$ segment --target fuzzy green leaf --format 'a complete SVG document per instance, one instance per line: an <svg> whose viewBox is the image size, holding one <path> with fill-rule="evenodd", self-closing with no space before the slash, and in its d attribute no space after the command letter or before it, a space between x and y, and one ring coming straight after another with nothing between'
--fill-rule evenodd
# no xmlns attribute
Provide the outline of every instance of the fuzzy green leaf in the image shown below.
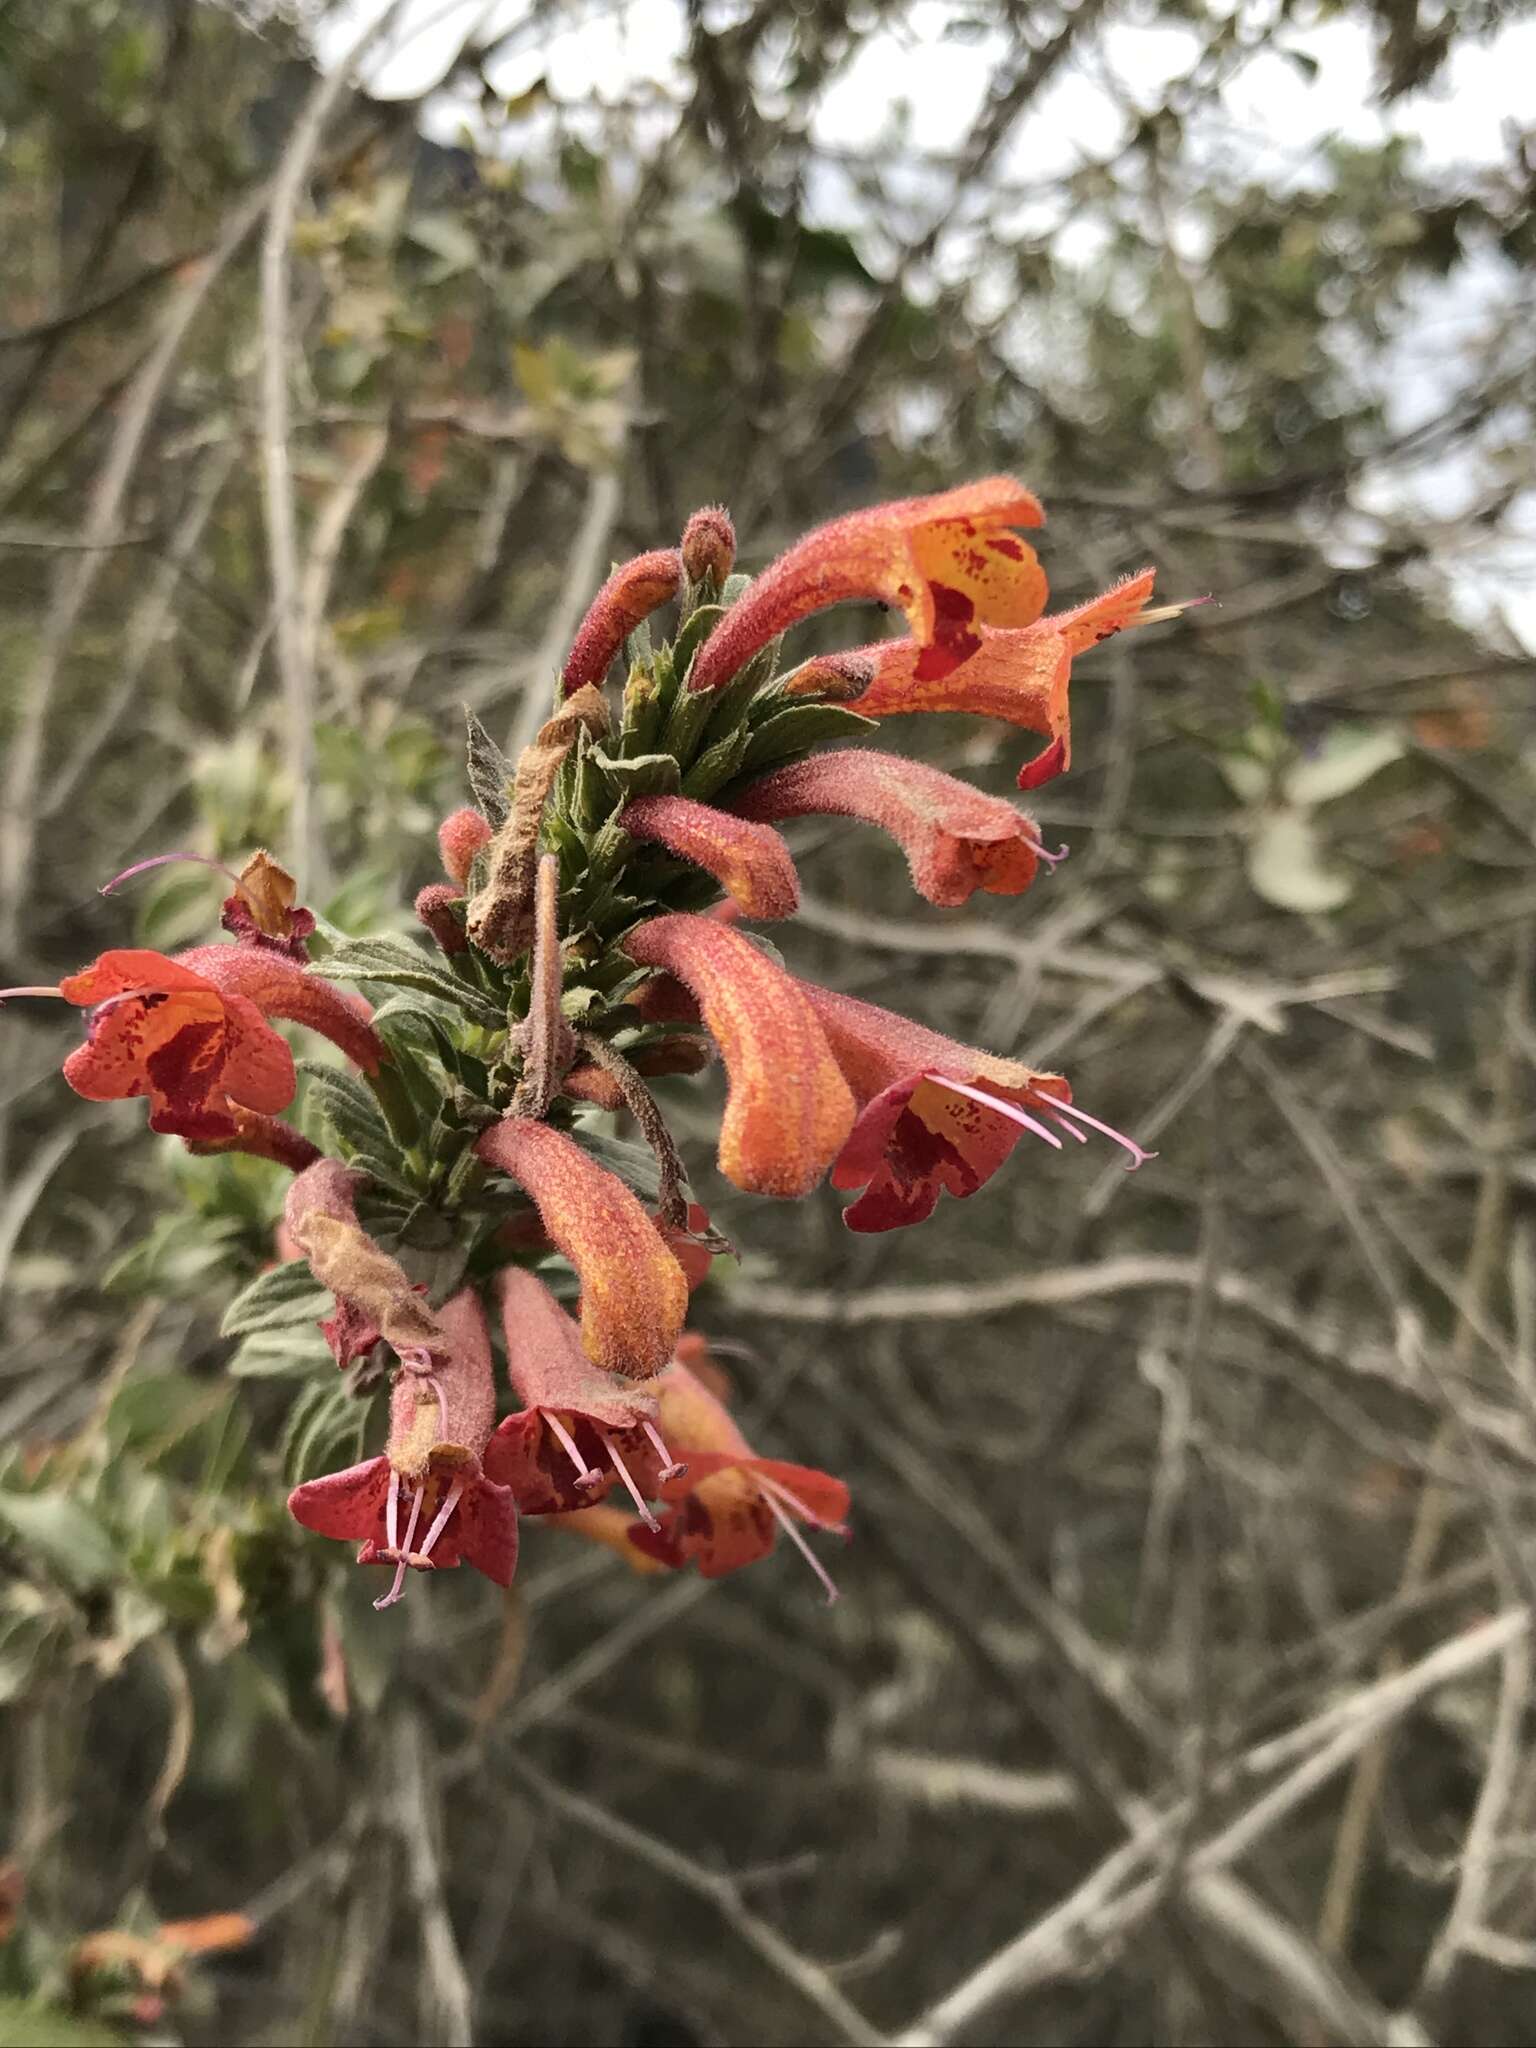
<svg viewBox="0 0 1536 2048"><path fill-rule="evenodd" d="M876 730L876 722L842 706L823 704L792 704L771 711L753 727L742 763L743 772L753 772L807 751L827 741L850 739Z"/></svg>

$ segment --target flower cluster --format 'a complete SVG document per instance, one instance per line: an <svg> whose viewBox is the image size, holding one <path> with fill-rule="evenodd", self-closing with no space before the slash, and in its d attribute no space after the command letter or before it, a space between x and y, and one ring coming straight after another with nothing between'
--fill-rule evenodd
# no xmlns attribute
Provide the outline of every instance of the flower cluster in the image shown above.
<svg viewBox="0 0 1536 2048"><path fill-rule="evenodd" d="M275 1291L304 1269L335 1301L322 1327L338 1364L367 1384L390 1370L388 1441L375 1458L301 1482L288 1503L299 1524L392 1571L380 1608L398 1599L408 1573L470 1564L502 1586L512 1581L524 1516L612 1546L637 1570L736 1570L789 1536L832 1590L802 1531L844 1529L848 1490L828 1474L757 1455L731 1418L705 1341L683 1329L691 1292L725 1244L693 1197L649 1080L724 1066L718 1170L747 1193L797 1199L823 1181L856 1194L844 1220L856 1232L906 1227L989 1181L1025 1135L1053 1148L1103 1135L1139 1164L1147 1154L1075 1103L1068 1083L796 977L741 925L793 917L800 884L780 823L811 814L855 821L890 835L931 904L1022 893L1059 858L1019 806L864 742L884 718L937 709L1001 719L1046 740L1018 777L1029 790L1070 765L1068 686L1073 659L1106 635L1149 618L1150 570L1069 611L1045 615L1046 578L1019 529L1041 522L1038 502L1009 477L850 514L808 535L753 581L733 575L734 532L721 508L695 513L679 544L620 566L593 602L561 671L550 717L515 763L471 720L468 770L475 800L441 825L442 880L421 890L414 911L430 947L401 938L349 939L297 904L293 881L263 852L237 875L221 921L232 939L177 955L116 948L48 991L88 1011L85 1042L64 1061L65 1080L92 1101L145 1096L151 1125L200 1151L244 1149L292 1170L279 1245L289 1263L254 1284ZM779 670L781 636L814 613L846 600L875 600L904 613L910 635ZM279 1021L321 1034L347 1063L311 1068L327 1151L291 1121L299 1074ZM644 1144L619 1143L601 1119L627 1116ZM653 635L658 613L676 605L674 638ZM512 1405L497 1395L496 1326Z"/></svg>

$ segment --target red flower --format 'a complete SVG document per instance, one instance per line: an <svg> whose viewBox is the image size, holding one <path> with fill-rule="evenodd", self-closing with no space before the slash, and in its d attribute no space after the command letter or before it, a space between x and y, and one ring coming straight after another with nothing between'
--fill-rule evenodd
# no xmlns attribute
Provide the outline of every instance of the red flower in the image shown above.
<svg viewBox="0 0 1536 2048"><path fill-rule="evenodd" d="M871 599L903 608L921 651L918 667L922 677L945 675L980 646L979 624L1024 627L1040 616L1046 596L1046 581L1032 549L1008 529L1042 523L1040 503L1012 478L997 476L935 495L883 504L844 516L811 532L759 576L699 651L688 679L691 691L714 690L738 672L757 652L795 623L839 601Z"/></svg>
<svg viewBox="0 0 1536 2048"><path fill-rule="evenodd" d="M839 658L846 663L875 662L875 679L855 701L861 714L878 718L913 712L955 711L996 718L1048 737L1051 744L1019 773L1019 788L1034 788L1070 766L1069 682L1073 658L1137 620L1152 593L1154 571L1149 567L1076 608L1019 627L981 626L976 647L962 664L939 676L924 667L925 650L917 639L892 640L861 649ZM1171 616L1184 607L1165 607L1157 617Z"/></svg>
<svg viewBox="0 0 1536 2048"><path fill-rule="evenodd" d="M438 846L443 868L460 893L465 889L475 857L490 841L493 835L489 822L476 808L464 806L451 813L438 828Z"/></svg>
<svg viewBox="0 0 1536 2048"><path fill-rule="evenodd" d="M855 1109L823 1034L797 983L743 934L710 918L673 914L650 919L633 929L623 941L625 952L639 964L663 969L687 987L720 1049L730 1084L719 1145L719 1168L735 1184L751 1192L789 1197L805 1195L819 1180L849 1134Z"/></svg>
<svg viewBox="0 0 1536 2048"><path fill-rule="evenodd" d="M776 820L811 814L852 817L881 827L905 850L916 890L930 902L950 907L964 904L977 889L1000 895L1017 895L1029 888L1042 858L1052 865L1063 856L1044 848L1035 825L1009 802L986 794L925 764L873 750L847 749L821 753L774 771L731 798L731 809L747 819Z"/></svg>
<svg viewBox="0 0 1536 2048"><path fill-rule="evenodd" d="M594 599L576 635L562 673L563 691L568 696L587 684L601 684L626 635L677 594L683 575L683 560L677 549L657 550L631 560L615 570Z"/></svg>
<svg viewBox="0 0 1536 2048"><path fill-rule="evenodd" d="M801 986L861 1107L855 1128L831 1170L834 1187L866 1190L844 1213L844 1223L858 1232L876 1232L919 1222L931 1214L942 1190L960 1198L974 1193L1002 1166L1025 1131L1059 1150L1064 1135L1084 1142L1083 1125L1109 1136L1129 1152L1133 1169L1151 1155L1122 1134L1073 1105L1067 1081L954 1041L871 1004L803 982Z"/></svg>
<svg viewBox="0 0 1536 2048"><path fill-rule="evenodd" d="M765 920L792 917L799 906L798 879L790 852L780 835L764 825L744 823L744 814L736 815L678 795L635 798L625 806L617 820L621 829L637 840L657 844L713 875L745 917Z"/></svg>
<svg viewBox="0 0 1536 2048"><path fill-rule="evenodd" d="M71 1003L92 1009L86 1043L67 1057L62 1071L71 1088L90 1101L148 1096L150 1128L191 1139L214 1140L238 1136L237 1106L266 1115L278 1113L292 1102L297 1084L291 1051L248 996L227 992L190 966L145 949L115 949L60 984L59 993ZM244 955L260 966L281 956Z"/></svg>
<svg viewBox="0 0 1536 2048"><path fill-rule="evenodd" d="M546 1233L576 1270L581 1282L581 1331L586 1354L600 1367L632 1379L648 1379L669 1360L686 1311L689 1291L681 1267L634 1195L564 1133L529 1119L510 1117L484 1132L474 1148L481 1160L515 1180L533 1200Z"/></svg>
<svg viewBox="0 0 1536 2048"><path fill-rule="evenodd" d="M643 1555L677 1569L693 1561L704 1577L721 1577L771 1553L780 1530L791 1537L833 1600L837 1589L800 1532L799 1523L844 1536L850 1495L843 1482L819 1470L756 1456L720 1401L686 1365L675 1361L657 1380L662 1429L668 1442L686 1461L686 1470L660 1486L665 1508L657 1528L633 1523L628 1532L629 1543Z"/></svg>
<svg viewBox="0 0 1536 2048"><path fill-rule="evenodd" d="M497 1275L495 1285L503 1323L509 1378L524 1408L501 1422L485 1450L484 1467L492 1478L511 1487L522 1515L564 1512L589 1505L617 1482L627 1487L643 1522L655 1524L646 1503L664 1480L682 1472L657 1430L658 1402L653 1383L628 1383L593 1366L584 1353L576 1325L532 1272L512 1266Z"/></svg>
<svg viewBox="0 0 1536 2048"><path fill-rule="evenodd" d="M487 1477L480 1463L495 1420L493 1365L484 1314L472 1289L464 1289L437 1312L453 1348L442 1358L423 1353L403 1363L391 1395L389 1441L384 1455L297 1486L289 1497L289 1510L300 1524L318 1535L361 1543L358 1563L393 1563L397 1568L391 1587L374 1605L383 1609L401 1598L406 1569L447 1569L466 1561L502 1587L512 1583L518 1552L517 1514L511 1489Z"/></svg>

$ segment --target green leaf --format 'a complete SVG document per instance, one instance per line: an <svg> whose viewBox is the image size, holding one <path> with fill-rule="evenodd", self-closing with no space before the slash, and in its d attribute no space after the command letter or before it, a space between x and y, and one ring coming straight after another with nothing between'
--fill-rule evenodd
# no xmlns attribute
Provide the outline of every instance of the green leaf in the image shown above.
<svg viewBox="0 0 1536 2048"><path fill-rule="evenodd" d="M454 1005L485 1023L504 1025L504 1014L492 1003L414 947L397 939L353 938L341 942L326 960L326 974L364 984L381 984L416 990Z"/></svg>
<svg viewBox="0 0 1536 2048"><path fill-rule="evenodd" d="M851 739L875 730L877 722L843 706L824 704L791 704L770 711L752 729L742 764L742 773L756 771L829 741Z"/></svg>
<svg viewBox="0 0 1536 2048"><path fill-rule="evenodd" d="M349 1155L362 1151L389 1151L392 1142L388 1126L367 1086L346 1071L305 1060L297 1063L306 1080L306 1106L316 1108Z"/></svg>
<svg viewBox="0 0 1536 2048"><path fill-rule="evenodd" d="M656 1160L649 1150L608 1136L586 1125L576 1124L569 1134L587 1155L618 1178L648 1206L654 1206L660 1199L660 1181Z"/></svg>
<svg viewBox="0 0 1536 2048"><path fill-rule="evenodd" d="M324 1371L327 1375L335 1372L334 1361L321 1333L313 1325L307 1330L296 1328L263 1330L245 1338L226 1364L225 1373L234 1378L311 1378Z"/></svg>
<svg viewBox="0 0 1536 2048"><path fill-rule="evenodd" d="M0 2048L121 2048L127 2037L98 2022L79 2019L50 2004L41 2004L6 1995L0 1997Z"/></svg>
<svg viewBox="0 0 1536 2048"><path fill-rule="evenodd" d="M117 1548L105 1527L79 1500L48 1492L29 1494L0 1491L0 1521L30 1550L36 1553L70 1583L82 1589L107 1582L120 1574L123 1564Z"/></svg>
<svg viewBox="0 0 1536 2048"><path fill-rule="evenodd" d="M222 1336L231 1337L307 1324L329 1313L333 1304L329 1291L318 1287L305 1260L296 1258L262 1273L238 1293L225 1310L219 1329Z"/></svg>
<svg viewBox="0 0 1536 2048"><path fill-rule="evenodd" d="M283 1436L281 1454L285 1483L291 1487L329 1470L342 1468L358 1460L369 1405L350 1393L346 1382L340 1375L316 1381L302 1389L294 1401Z"/></svg>
<svg viewBox="0 0 1536 2048"><path fill-rule="evenodd" d="M494 829L504 823L510 811L509 793L514 774L513 765L471 710L465 706L468 756L467 767L468 779L477 804Z"/></svg>
<svg viewBox="0 0 1536 2048"><path fill-rule="evenodd" d="M612 759L601 747L594 747L590 757L592 763L602 774L615 800L624 801L640 796L677 794L681 786L681 774L675 756L662 753L651 753L629 758Z"/></svg>
<svg viewBox="0 0 1536 2048"><path fill-rule="evenodd" d="M748 751L750 736L746 726L738 726L706 749L684 776L682 786L684 794L695 799L705 799L714 794L740 772Z"/></svg>

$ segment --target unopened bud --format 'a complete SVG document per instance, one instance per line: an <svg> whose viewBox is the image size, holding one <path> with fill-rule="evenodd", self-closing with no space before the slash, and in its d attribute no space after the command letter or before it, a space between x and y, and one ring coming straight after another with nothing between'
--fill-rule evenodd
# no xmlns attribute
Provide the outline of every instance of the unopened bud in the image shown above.
<svg viewBox="0 0 1536 2048"><path fill-rule="evenodd" d="M706 506L693 513L686 524L681 542L682 559L690 584L712 583L717 591L722 588L733 567L736 550L736 538L732 521L724 506Z"/></svg>
<svg viewBox="0 0 1536 2048"><path fill-rule="evenodd" d="M444 870L462 891L466 887L475 855L491 840L492 832L489 823L477 809L462 806L443 821L438 830L438 845Z"/></svg>
<svg viewBox="0 0 1536 2048"><path fill-rule="evenodd" d="M455 955L467 951L468 943L464 928L464 897L448 884L432 884L422 889L415 900L415 911L420 922L429 930L444 954Z"/></svg>

